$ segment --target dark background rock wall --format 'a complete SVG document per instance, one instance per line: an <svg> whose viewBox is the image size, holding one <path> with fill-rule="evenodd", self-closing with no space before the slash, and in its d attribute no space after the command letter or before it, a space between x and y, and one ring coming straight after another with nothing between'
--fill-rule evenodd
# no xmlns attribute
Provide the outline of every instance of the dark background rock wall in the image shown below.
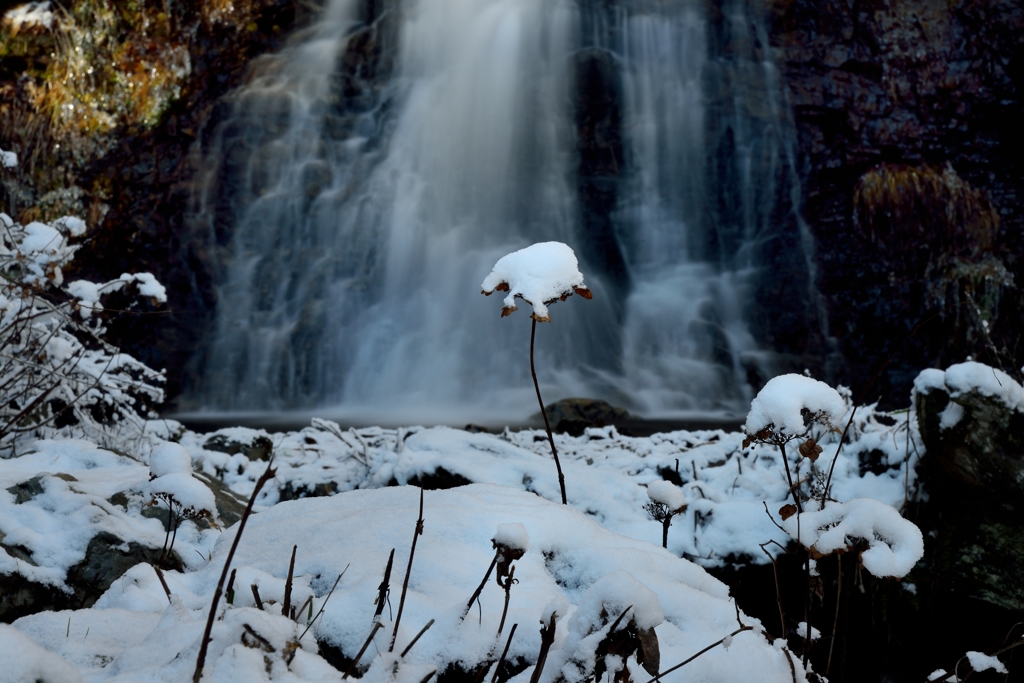
<svg viewBox="0 0 1024 683"><path fill-rule="evenodd" d="M196 180L195 141L216 121L218 100L243 82L252 59L281 47L289 34L310 20L314 6L285 0L182 0L166 4L159 0L60 0L52 3L55 13L74 16L82 31L71 35L119 48L99 51L117 73L106 74L108 78L139 77L159 62L162 49L186 49L191 69L180 83L180 92L152 120L134 115L146 95L118 102L116 91L99 107L113 114L114 126L106 130L47 110L51 81L65 55L57 44L56 32L37 27L13 32L10 25L0 25L0 147L19 152L19 166L0 175L0 209L21 221L50 220L69 213L85 217L90 228L68 278L111 279L125 272L151 271L168 290L168 304L154 309L145 303L125 315L115 311L131 303L113 296L108 299L109 339L152 367L168 370L169 407L193 371L192 359L214 312L213 274L217 242L189 225L189 206ZM94 96L103 89L80 84L76 102ZM109 20L90 23L88 16L105 14ZM0 13L22 2L3 2Z"/></svg>
<svg viewBox="0 0 1024 683"><path fill-rule="evenodd" d="M850 384L858 394L890 357L892 361L864 397L871 401L881 396L888 405L906 405L911 381L920 368L960 362L970 355L1016 372L1021 321L1022 245L1022 123L1021 87L1024 82L1024 11L1018 1L855 0L776 0L770 4L771 37L795 122L803 186L804 215L817 240L818 286L827 301L830 331L846 361L832 379ZM869 230L855 218L855 195L860 178L874 169L888 169L898 188L908 169L940 171L947 165L997 211L999 228L991 248L962 249L943 236L947 207L924 201L881 230ZM1004 264L1015 284L980 266ZM983 313L979 317L965 294L971 294ZM968 277L956 266L976 266Z"/></svg>

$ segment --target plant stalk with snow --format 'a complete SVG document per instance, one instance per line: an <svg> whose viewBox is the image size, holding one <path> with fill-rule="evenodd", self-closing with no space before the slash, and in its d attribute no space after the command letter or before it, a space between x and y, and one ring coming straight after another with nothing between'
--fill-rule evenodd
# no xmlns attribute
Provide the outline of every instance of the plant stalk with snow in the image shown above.
<svg viewBox="0 0 1024 683"><path fill-rule="evenodd" d="M673 517L685 511L687 506L684 494L680 489L670 482L662 480L648 484L647 491L650 502L644 505L644 508L653 519L662 523L663 531L662 537L663 547L667 549L668 532Z"/></svg>
<svg viewBox="0 0 1024 683"><path fill-rule="evenodd" d="M575 292L586 299L592 299L592 293L583 283L583 276L578 269L578 263L572 248L556 241L535 244L502 257L482 283L482 293L488 296L495 291L507 292L501 316L505 317L518 309L514 299L521 298L533 307L530 346L530 359L531 373L537 397L558 475L562 503L567 505L567 499L563 474L539 387L534 362L536 322L550 322L547 306L559 300L564 301Z"/></svg>
<svg viewBox="0 0 1024 683"><path fill-rule="evenodd" d="M151 500L148 505L154 505L161 501L167 506L168 512L164 546L160 558L161 562L166 561L172 551L178 528L182 521L205 519L212 526L217 528L213 513L216 508L213 494L207 487L193 477L191 456L186 449L178 444L168 442L160 445L150 454L150 473L151 479L147 487Z"/></svg>

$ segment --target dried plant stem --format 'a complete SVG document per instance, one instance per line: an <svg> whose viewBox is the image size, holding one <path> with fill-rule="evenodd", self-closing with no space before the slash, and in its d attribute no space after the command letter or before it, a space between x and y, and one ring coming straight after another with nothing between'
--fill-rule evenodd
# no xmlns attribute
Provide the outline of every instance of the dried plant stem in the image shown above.
<svg viewBox="0 0 1024 683"><path fill-rule="evenodd" d="M808 654L812 644L811 635L811 627L810 620L812 607L811 590L811 572L810 565L811 559L809 550L805 556L805 583L806 589L805 594L804 615L805 633L804 646L802 656L802 664L806 669Z"/></svg>
<svg viewBox="0 0 1024 683"><path fill-rule="evenodd" d="M393 652L403 611L418 537L423 534L423 505L424 493L421 487L419 501L419 512L412 541L406 572L403 583L398 610L389 647L387 652Z"/></svg>
<svg viewBox="0 0 1024 683"><path fill-rule="evenodd" d="M376 621L369 635L359 651L352 661L348 669L341 678L347 679L354 670L368 647L377 631L383 627L382 623L380 621Z"/></svg>
<svg viewBox="0 0 1024 683"><path fill-rule="evenodd" d="M556 627L556 613L552 612L548 624L542 624L540 631L541 639L541 643L537 661L535 668L531 676L530 683L538 683L542 672L545 665L547 656L550 648L554 642Z"/></svg>
<svg viewBox="0 0 1024 683"><path fill-rule="evenodd" d="M497 638L501 635L505 621L510 600L510 593L514 580L515 566L511 566L504 588L505 592L505 596L503 610L497 632Z"/></svg>
<svg viewBox="0 0 1024 683"><path fill-rule="evenodd" d="M460 621L465 618L473 603L479 596L483 589L493 570L496 565L500 551L497 551L488 568L483 579L470 598L466 605L460 618Z"/></svg>
<svg viewBox="0 0 1024 683"><path fill-rule="evenodd" d="M271 457L264 472L257 481L244 511L238 523L238 529L231 546L214 594L197 659L196 667L193 676L193 683L199 683L205 662L213 624L216 617L217 608L227 577L230 565L245 527L246 522L251 515L253 505L258 494L266 483L276 475L276 470L272 468L273 457Z"/></svg>
<svg viewBox="0 0 1024 683"><path fill-rule="evenodd" d="M162 571L159 567L154 566L155 572L168 599L169 603L171 602L171 592L166 581Z"/></svg>
<svg viewBox="0 0 1024 683"><path fill-rule="evenodd" d="M253 583L255 584L251 584L251 591L254 599L255 605L259 610L264 611L264 606L259 593L257 584Z"/></svg>
<svg viewBox="0 0 1024 683"><path fill-rule="evenodd" d="M781 633L781 637L786 638L785 616L781 599L781 588L779 582L778 572L776 559L765 549L765 544L758 545L770 560L773 566L773 570L776 590L776 599L779 612Z"/></svg>
<svg viewBox="0 0 1024 683"><path fill-rule="evenodd" d="M508 651L518 625L516 622L511 628L506 644L500 657L491 680L491 683L496 683L502 665L505 661Z"/></svg>
<svg viewBox="0 0 1024 683"><path fill-rule="evenodd" d="M671 525L671 520L674 514L670 512L666 514L665 518L662 523L663 525L663 548L667 549L667 541L669 529Z"/></svg>
<svg viewBox="0 0 1024 683"><path fill-rule="evenodd" d="M312 603L313 597L311 594L302 604L292 615L292 619L297 622L300 615L306 610L307 606L309 607L309 615L312 616Z"/></svg>
<svg viewBox="0 0 1024 683"><path fill-rule="evenodd" d="M832 659L833 651L837 633L838 625L838 621L842 591L842 554L837 554L837 560L838 570L837 581L836 608L835 612L832 636L830 644L825 676L827 677L829 673Z"/></svg>
<svg viewBox="0 0 1024 683"><path fill-rule="evenodd" d="M780 451L786 474L790 492L792 493L797 509L798 513L802 513L802 506L798 490L799 486L794 484L790 469L784 444L780 442L777 444Z"/></svg>
<svg viewBox="0 0 1024 683"><path fill-rule="evenodd" d="M341 574L340 573L335 582L317 613L307 625L306 629L303 632L297 639L301 641L302 637L306 634L315 622L318 617L322 614L324 609L340 580L347 570L349 565L346 565L346 567Z"/></svg>
<svg viewBox="0 0 1024 683"><path fill-rule="evenodd" d="M293 545L285 587L282 606L282 615L286 617L290 616L292 585L297 545Z"/></svg>
<svg viewBox="0 0 1024 683"><path fill-rule="evenodd" d="M744 631L753 630L753 626L743 626L734 631L724 638L721 639L703 649L682 662L658 674L646 683L654 683L659 680L664 676L684 666L707 652L720 645L724 642L726 638L730 638Z"/></svg>
<svg viewBox="0 0 1024 683"><path fill-rule="evenodd" d="M400 654L400 658L404 658L406 655L416 643L423 634L434 624L435 620L431 619L416 635L412 640L403 650Z"/></svg>
<svg viewBox="0 0 1024 683"><path fill-rule="evenodd" d="M228 582L226 592L226 600L228 604L233 604L234 596L234 584L236 573L236 569L232 569Z"/></svg>
<svg viewBox="0 0 1024 683"><path fill-rule="evenodd" d="M562 501L562 503L567 505L567 499L564 478L546 411L542 400L534 364L535 335L537 323L536 319L532 320L530 347L530 358L531 372L536 393L553 457L556 465Z"/></svg>
<svg viewBox="0 0 1024 683"><path fill-rule="evenodd" d="M390 552L382 581L378 588L378 595L375 601L376 608L373 620L379 623L384 605L388 598L390 580L393 564L395 549L393 548Z"/></svg>

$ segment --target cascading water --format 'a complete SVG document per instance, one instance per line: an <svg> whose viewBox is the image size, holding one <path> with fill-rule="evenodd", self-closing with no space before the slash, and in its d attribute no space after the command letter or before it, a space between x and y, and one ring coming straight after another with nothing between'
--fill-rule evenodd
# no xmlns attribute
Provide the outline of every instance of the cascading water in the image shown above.
<svg viewBox="0 0 1024 683"><path fill-rule="evenodd" d="M595 299L558 304L538 333L538 367L548 400L568 395L602 396L645 414L738 408L751 395L746 375L769 356L756 343L747 315L762 268L757 247L771 235L783 145L776 117L751 117L743 97L761 98L770 80L757 77L757 59L717 59L701 1L618 3L611 0L418 0L389 3L330 0L319 20L284 53L256 66L253 81L234 95L228 111L206 145L207 182L197 215L223 249L216 328L205 355L205 373L191 400L209 409L250 410L336 406L369 414L406 409L422 415L531 412L532 390L526 356L530 323L525 314L499 320L500 303L479 295L479 283L499 256L537 241L558 240L574 246ZM744 82L745 93L728 82L708 83L716 70L722 79Z"/></svg>

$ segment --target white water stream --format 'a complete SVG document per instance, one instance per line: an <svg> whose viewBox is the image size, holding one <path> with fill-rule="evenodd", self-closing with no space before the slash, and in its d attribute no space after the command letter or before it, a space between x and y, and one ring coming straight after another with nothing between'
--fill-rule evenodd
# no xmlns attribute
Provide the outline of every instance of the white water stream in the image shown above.
<svg viewBox="0 0 1024 683"><path fill-rule="evenodd" d="M530 320L524 311L500 320L500 300L480 296L479 283L501 255L536 241L559 240L575 247L594 299L573 298L552 307L552 322L538 328L538 369L547 402L571 395L605 398L645 415L741 409L750 396L745 367L767 364L744 319L756 266L748 252L764 226L764 200L781 160L764 173L751 160L765 143L747 132L746 106L735 106L733 176L739 179L735 225L717 226L709 202L708 99L708 43L704 3L696 0L627 3L550 0L406 0L378 16L369 33L361 2L330 0L320 20L284 52L261 63L208 144L206 192L197 211L213 233L226 234L215 331L206 353L203 381L190 398L194 406L215 411L324 408L364 415L404 411L411 415L525 415L537 411L528 366ZM611 171L597 181L613 189L614 205L607 215L626 275L605 273L585 247L579 142L586 122L575 107L584 58L612 72L621 145L609 140ZM369 34L394 62L388 77L353 82L351 57ZM767 82L766 66L748 60L744 78Z"/></svg>

